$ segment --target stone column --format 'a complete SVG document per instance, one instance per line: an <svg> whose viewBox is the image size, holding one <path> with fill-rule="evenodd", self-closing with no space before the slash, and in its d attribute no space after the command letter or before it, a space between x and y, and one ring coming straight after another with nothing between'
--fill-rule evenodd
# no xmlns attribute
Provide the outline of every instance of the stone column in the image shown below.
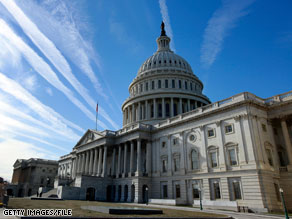
<svg viewBox="0 0 292 219"><path fill-rule="evenodd" d="M244 142L242 134L241 125L241 116L237 116L233 119L235 119L235 131L237 134L238 141L239 145L238 144L239 154L239 164L246 164L247 162L246 153L244 145Z"/></svg>
<svg viewBox="0 0 292 219"><path fill-rule="evenodd" d="M217 136L218 141L219 153L219 162L218 166L220 169L221 170L226 171L226 164L225 153L223 141L222 136L221 121L217 121L216 124L216 134L218 137ZM218 155L217 156L218 158Z"/></svg>
<svg viewBox="0 0 292 219"><path fill-rule="evenodd" d="M132 122L135 122L135 118L136 120L135 115L135 105L133 102L132 107Z"/></svg>
<svg viewBox="0 0 292 219"><path fill-rule="evenodd" d="M64 173L65 177L66 179L67 177L67 173L68 169L67 171L68 165L69 164L65 164L65 175Z"/></svg>
<svg viewBox="0 0 292 219"><path fill-rule="evenodd" d="M83 152L82 155L82 163L81 174L84 174L85 170L85 152Z"/></svg>
<svg viewBox="0 0 292 219"><path fill-rule="evenodd" d="M116 153L116 149L114 146L113 150L112 161L112 171L111 176L114 176L116 174L115 171L115 165Z"/></svg>
<svg viewBox="0 0 292 219"><path fill-rule="evenodd" d="M89 171L89 150L87 150L86 152L86 156L85 160L86 158L85 167L85 174L88 175Z"/></svg>
<svg viewBox="0 0 292 219"><path fill-rule="evenodd" d="M187 111L191 111L190 103L190 99L187 99L188 109Z"/></svg>
<svg viewBox="0 0 292 219"><path fill-rule="evenodd" d="M129 176L132 176L133 170L133 165L134 151L134 143L135 142L131 141L130 152L130 169Z"/></svg>
<svg viewBox="0 0 292 219"><path fill-rule="evenodd" d="M141 120L144 120L144 106L146 105L142 104L141 105Z"/></svg>
<svg viewBox="0 0 292 219"><path fill-rule="evenodd" d="M292 147L289 134L286 121L284 120L286 119L281 119L281 125L284 138L286 149L289 161L288 169L290 171L288 172L292 171Z"/></svg>
<svg viewBox="0 0 292 219"><path fill-rule="evenodd" d="M125 178L125 174L127 173L127 143L125 143L124 146L124 170L123 175Z"/></svg>
<svg viewBox="0 0 292 219"><path fill-rule="evenodd" d="M89 175L92 175L93 173L93 152L95 151L91 150L88 152L90 153L89 160Z"/></svg>
<svg viewBox="0 0 292 219"><path fill-rule="evenodd" d="M162 98L162 118L165 118L165 98Z"/></svg>
<svg viewBox="0 0 292 219"><path fill-rule="evenodd" d="M99 152L98 167L97 176L101 176L101 172L102 158L102 147L99 148Z"/></svg>
<svg viewBox="0 0 292 219"><path fill-rule="evenodd" d="M141 175L141 139L137 139L137 171L136 175L139 176Z"/></svg>
<svg viewBox="0 0 292 219"><path fill-rule="evenodd" d="M170 109L170 117L173 117L174 115L174 107L173 98L171 98Z"/></svg>
<svg viewBox="0 0 292 219"><path fill-rule="evenodd" d="M79 174L79 162L80 158L79 160L79 154L76 153L76 159L75 172L74 174L75 178L78 172Z"/></svg>
<svg viewBox="0 0 292 219"><path fill-rule="evenodd" d="M98 160L97 155L98 157L98 150L96 147L94 150L94 154L93 169L93 175L96 176L97 174Z"/></svg>
<svg viewBox="0 0 292 219"><path fill-rule="evenodd" d="M120 167L121 163L121 145L119 145L118 159L117 170L116 174L116 178L118 178L121 173L121 165Z"/></svg>
<svg viewBox="0 0 292 219"><path fill-rule="evenodd" d="M141 102L139 102L138 105L138 117L137 121L140 121L141 119Z"/></svg>
<svg viewBox="0 0 292 219"><path fill-rule="evenodd" d="M179 113L182 114L182 98L179 98Z"/></svg>
<svg viewBox="0 0 292 219"><path fill-rule="evenodd" d="M146 173L149 175L147 176L151 176L151 142L147 142L146 147Z"/></svg>
<svg viewBox="0 0 292 219"><path fill-rule="evenodd" d="M208 158L209 160L207 153L206 135L205 130L205 126L200 126L201 139L202 145L202 149L201 151L203 160L202 158L202 162L201 167L203 171L203 172L207 172L208 170Z"/></svg>
<svg viewBox="0 0 292 219"><path fill-rule="evenodd" d="M75 163L76 159L72 159L72 162L70 171L70 175L72 179L74 178L73 173L74 175Z"/></svg>
<svg viewBox="0 0 292 219"><path fill-rule="evenodd" d="M153 108L154 112L154 119L158 118L157 117L157 111L156 100L154 97L153 102L153 106L154 110Z"/></svg>
<svg viewBox="0 0 292 219"><path fill-rule="evenodd" d="M149 120L149 111L148 100L146 100L145 103L145 107L146 115L145 119L148 120Z"/></svg>
<svg viewBox="0 0 292 219"><path fill-rule="evenodd" d="M104 146L103 162L103 168L102 177L107 177L107 146Z"/></svg>

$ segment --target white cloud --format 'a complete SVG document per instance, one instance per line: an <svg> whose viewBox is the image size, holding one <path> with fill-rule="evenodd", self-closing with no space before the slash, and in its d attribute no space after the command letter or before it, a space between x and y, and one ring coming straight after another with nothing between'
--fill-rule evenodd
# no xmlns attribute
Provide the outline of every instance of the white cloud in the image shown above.
<svg viewBox="0 0 292 219"><path fill-rule="evenodd" d="M50 61L56 68L70 83L75 89L86 101L91 107L91 109L94 109L96 103L93 100L88 93L88 91L77 79L73 74L69 65L65 58L50 39L47 38L38 28L23 12L15 3L14 1L8 0L3 0L2 3L13 16L17 21L21 27L24 31L34 43ZM94 83L100 86L98 90L100 94L105 97L101 87L94 74L93 70L87 67L91 65L89 65L89 61L88 57L83 55L80 57L86 58L80 63L84 68L84 70L88 73L91 80L95 80ZM92 119L92 115L80 102L73 98L73 95L70 95L71 101L74 101L76 105ZM118 125L112 120L104 110L101 110L100 115L106 119L114 128L118 129ZM103 128L107 128L103 123L99 123ZM82 52L77 49L74 54ZM62 14L64 12L61 10ZM88 65L85 64L88 63Z"/></svg>
<svg viewBox="0 0 292 219"><path fill-rule="evenodd" d="M51 88L47 87L46 90L47 93L51 96L53 96L53 92Z"/></svg>
<svg viewBox="0 0 292 219"><path fill-rule="evenodd" d="M201 49L201 63L207 68L211 66L222 49L223 44L224 40L232 28L234 28L238 19L248 14L249 13L245 9L255 1L253 0L236 1L232 0L223 0L221 7L215 11L209 21L204 33L203 39L203 43Z"/></svg>
<svg viewBox="0 0 292 219"><path fill-rule="evenodd" d="M29 108L33 112L37 114L42 120L47 122L47 124L51 126L57 132L64 135L67 135L69 139L75 140L79 138L79 136L72 129L68 128L71 127L84 133L84 130L75 124L67 120L51 108L43 104L19 84L11 79L5 76L4 74L0 73L0 89L12 96L21 102ZM26 119L31 120L28 116ZM24 115L18 114L20 117ZM13 113L13 111L10 112Z"/></svg>
<svg viewBox="0 0 292 219"><path fill-rule="evenodd" d="M0 170L1 176L10 181L12 177L13 169L13 165L17 159L41 158L48 159L58 159L58 157L45 150L41 149L32 144L24 142L14 139L7 139L7 137L0 134L0 138L4 139L4 140L0 142L1 155L0 164Z"/></svg>
<svg viewBox="0 0 292 219"><path fill-rule="evenodd" d="M31 91L35 91L37 88L38 87L38 83L36 75L31 75L27 76L27 77L23 79L23 83L25 87L26 88Z"/></svg>
<svg viewBox="0 0 292 219"><path fill-rule="evenodd" d="M165 27L166 35L168 35L171 39L170 45L172 50L175 51L175 47L173 34L170 22L169 14L168 13L168 9L166 3L166 1L164 0L159 0L160 11L162 16L163 22L165 23Z"/></svg>
<svg viewBox="0 0 292 219"><path fill-rule="evenodd" d="M3 38L5 37L0 36L0 70L4 70L7 67L15 66L19 67L21 61L21 57L20 53L14 46L9 43L9 39Z"/></svg>

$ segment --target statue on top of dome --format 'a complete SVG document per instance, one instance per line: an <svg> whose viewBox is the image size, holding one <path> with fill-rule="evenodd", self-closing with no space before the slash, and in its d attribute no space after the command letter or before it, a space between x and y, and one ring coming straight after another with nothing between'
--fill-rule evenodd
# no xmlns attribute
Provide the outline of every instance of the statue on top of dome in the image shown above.
<svg viewBox="0 0 292 219"><path fill-rule="evenodd" d="M165 26L163 21L162 20L161 27L161 35L159 36L166 36L166 33L164 28Z"/></svg>

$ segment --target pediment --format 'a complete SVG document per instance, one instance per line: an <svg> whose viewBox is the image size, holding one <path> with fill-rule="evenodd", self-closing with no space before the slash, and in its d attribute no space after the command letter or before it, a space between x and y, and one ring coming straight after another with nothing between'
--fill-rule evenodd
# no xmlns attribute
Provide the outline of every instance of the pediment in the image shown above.
<svg viewBox="0 0 292 219"><path fill-rule="evenodd" d="M85 144L89 143L98 139L104 137L104 135L98 131L88 129L78 142L75 146L75 147Z"/></svg>

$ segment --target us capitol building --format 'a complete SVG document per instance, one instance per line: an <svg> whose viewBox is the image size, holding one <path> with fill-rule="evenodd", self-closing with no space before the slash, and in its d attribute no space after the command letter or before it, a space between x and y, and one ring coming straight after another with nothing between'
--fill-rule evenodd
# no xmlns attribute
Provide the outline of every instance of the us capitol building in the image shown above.
<svg viewBox="0 0 292 219"><path fill-rule="evenodd" d="M63 156L59 159L58 176L55 180L55 186L59 198L68 199L115 201L116 202L144 202L149 199L149 203L168 204L184 204L198 206L200 194L205 207L225 209L237 209L243 207L258 211L272 211L282 209L282 204L279 189L283 188L287 207L292 210L292 105L292 92L277 95L267 99L263 99L247 92L241 93L220 101L212 103L203 93L203 84L193 72L191 67L185 59L171 51L169 44L171 39L166 35L162 22L161 33L157 40L158 50L144 62L139 69L136 77L129 86L129 96L122 105L123 117L123 128L117 131L103 130L105 131L88 130L74 147L71 153Z"/></svg>

